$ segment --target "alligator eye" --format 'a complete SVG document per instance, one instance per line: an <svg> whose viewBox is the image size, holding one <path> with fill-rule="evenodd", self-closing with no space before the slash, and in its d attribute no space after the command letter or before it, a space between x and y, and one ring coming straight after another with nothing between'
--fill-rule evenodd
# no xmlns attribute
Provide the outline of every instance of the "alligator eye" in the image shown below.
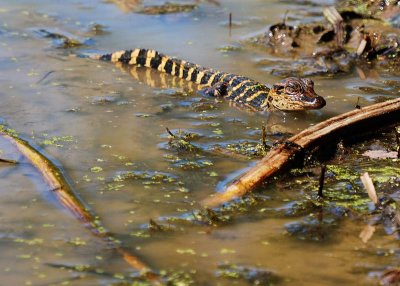
<svg viewBox="0 0 400 286"><path fill-rule="evenodd" d="M296 89L290 86L289 86L285 88L286 93L292 94L296 92L295 90Z"/></svg>
<svg viewBox="0 0 400 286"><path fill-rule="evenodd" d="M306 85L310 87L313 87L314 86L314 82L310 79L306 78L303 80Z"/></svg>
<svg viewBox="0 0 400 286"><path fill-rule="evenodd" d="M298 84L294 84L292 83L288 85L285 88L285 92L289 94L294 94L300 92L301 92L301 88Z"/></svg>

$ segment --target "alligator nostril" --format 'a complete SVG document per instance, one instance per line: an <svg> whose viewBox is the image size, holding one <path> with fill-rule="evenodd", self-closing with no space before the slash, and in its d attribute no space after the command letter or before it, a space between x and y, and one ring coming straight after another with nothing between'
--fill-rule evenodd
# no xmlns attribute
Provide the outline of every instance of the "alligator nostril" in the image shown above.
<svg viewBox="0 0 400 286"><path fill-rule="evenodd" d="M326 102L324 98L320 96L319 95L316 99L316 105L320 108L324 107L326 104Z"/></svg>

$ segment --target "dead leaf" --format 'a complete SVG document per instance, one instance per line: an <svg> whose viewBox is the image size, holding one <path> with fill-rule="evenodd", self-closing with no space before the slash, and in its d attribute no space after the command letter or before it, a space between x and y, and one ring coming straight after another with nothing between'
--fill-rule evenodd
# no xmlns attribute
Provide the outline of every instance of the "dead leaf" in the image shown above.
<svg viewBox="0 0 400 286"><path fill-rule="evenodd" d="M372 180L367 172L360 176L360 177L363 184L370 198L375 205L378 204L378 198Z"/></svg>
<svg viewBox="0 0 400 286"><path fill-rule="evenodd" d="M375 231L375 227L370 225L366 225L359 235L359 236L363 242L363 243L367 243L372 236Z"/></svg>
<svg viewBox="0 0 400 286"><path fill-rule="evenodd" d="M397 157L397 152L394 151L388 152L384 150L368 150L361 155L366 156L372 159L389 159L387 158L396 159Z"/></svg>

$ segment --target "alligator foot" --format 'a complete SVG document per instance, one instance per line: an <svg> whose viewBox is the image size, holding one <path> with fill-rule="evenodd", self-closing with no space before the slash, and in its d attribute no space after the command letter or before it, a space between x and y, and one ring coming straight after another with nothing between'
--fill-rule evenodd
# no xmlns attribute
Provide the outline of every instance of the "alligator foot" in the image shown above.
<svg viewBox="0 0 400 286"><path fill-rule="evenodd" d="M201 90L200 89L200 93L204 94L208 96L218 97L222 97L226 95L227 95L228 85L225 83L217 83L211 87L205 88Z"/></svg>

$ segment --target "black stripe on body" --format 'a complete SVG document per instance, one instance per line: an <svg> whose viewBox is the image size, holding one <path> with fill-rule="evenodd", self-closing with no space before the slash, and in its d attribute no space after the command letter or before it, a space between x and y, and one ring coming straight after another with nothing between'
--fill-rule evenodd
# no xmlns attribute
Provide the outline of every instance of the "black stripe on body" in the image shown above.
<svg viewBox="0 0 400 286"><path fill-rule="evenodd" d="M118 61L122 63L127 64L130 62L131 58L131 56L132 50L127 50L119 57Z"/></svg>
<svg viewBox="0 0 400 286"><path fill-rule="evenodd" d="M175 59L173 59L176 65L174 73L171 75L177 76L175 77L179 77L179 74L182 63L181 60Z"/></svg>
<svg viewBox="0 0 400 286"><path fill-rule="evenodd" d="M169 74L172 74L172 70L173 62L171 59L168 59L166 62L165 66L164 67L165 72Z"/></svg>
<svg viewBox="0 0 400 286"><path fill-rule="evenodd" d="M238 77L236 75L232 74L224 74L226 75L223 80L224 82L225 83L229 83L234 77Z"/></svg>
<svg viewBox="0 0 400 286"><path fill-rule="evenodd" d="M219 72L218 71L212 82L210 85L212 86L219 82L220 82L221 77L224 75L225 75L225 73Z"/></svg>
<svg viewBox="0 0 400 286"><path fill-rule="evenodd" d="M212 74L211 72L207 71L206 71L203 76L200 82L200 84L207 84Z"/></svg>
<svg viewBox="0 0 400 286"><path fill-rule="evenodd" d="M160 65L162 60L162 57L157 51L155 55L151 60L150 63L150 67L154 69L158 69L159 65Z"/></svg>
<svg viewBox="0 0 400 286"><path fill-rule="evenodd" d="M232 88L234 88L243 82L249 80L248 78L240 76L236 77L238 78L235 78L231 85Z"/></svg>
<svg viewBox="0 0 400 286"><path fill-rule="evenodd" d="M104 61L111 61L112 55L113 54L105 54L101 56L100 56L99 60Z"/></svg>
<svg viewBox="0 0 400 286"><path fill-rule="evenodd" d="M237 100L241 102L246 102L247 97L248 98L257 92L262 90L261 86L258 84L254 84L254 83L249 86L251 86L246 92L245 90L245 94L243 94L244 90L240 95L242 96Z"/></svg>
<svg viewBox="0 0 400 286"><path fill-rule="evenodd" d="M256 97L249 102L246 103L256 107L259 107L264 103L268 96L268 93L263 92L261 93Z"/></svg>
<svg viewBox="0 0 400 286"><path fill-rule="evenodd" d="M140 49L138 56L136 60L136 64L139 65L141 65L145 66L146 63L148 50L144 49Z"/></svg>
<svg viewBox="0 0 400 286"><path fill-rule="evenodd" d="M229 97L231 99L233 99L237 97L242 95L248 87L254 85L254 83L252 82L248 82L244 84L239 88L231 93Z"/></svg>
<svg viewBox="0 0 400 286"><path fill-rule="evenodd" d="M199 73L199 69L196 67L192 73L190 81L191 80L192 82L196 82L198 73Z"/></svg>
<svg viewBox="0 0 400 286"><path fill-rule="evenodd" d="M187 64L186 62L183 66L183 77L181 78L185 79L187 78L189 69L190 69L190 65L189 67Z"/></svg>

